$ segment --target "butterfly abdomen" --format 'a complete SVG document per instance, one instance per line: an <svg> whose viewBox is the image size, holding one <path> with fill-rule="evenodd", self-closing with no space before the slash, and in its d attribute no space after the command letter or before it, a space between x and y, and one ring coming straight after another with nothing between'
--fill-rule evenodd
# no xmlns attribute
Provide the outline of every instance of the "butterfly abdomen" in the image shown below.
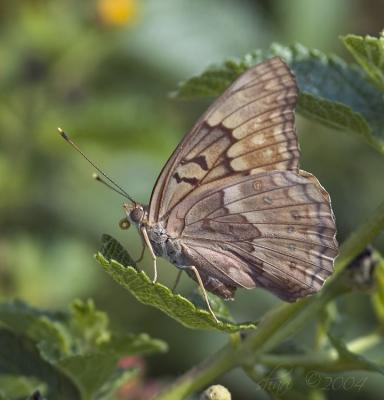
<svg viewBox="0 0 384 400"><path fill-rule="evenodd" d="M199 271L200 276L204 284L204 288L208 291L226 300L233 300L235 295L236 287L222 282L218 279L211 276L205 274ZM193 279L196 280L195 275L191 271L187 270L188 275Z"/></svg>

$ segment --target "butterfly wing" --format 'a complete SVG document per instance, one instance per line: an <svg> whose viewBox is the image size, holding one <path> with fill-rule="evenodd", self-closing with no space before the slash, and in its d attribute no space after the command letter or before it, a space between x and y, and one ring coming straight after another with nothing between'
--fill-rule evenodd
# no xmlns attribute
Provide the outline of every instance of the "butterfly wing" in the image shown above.
<svg viewBox="0 0 384 400"><path fill-rule="evenodd" d="M184 138L165 165L156 183L150 200L149 219L150 224L166 218L175 206L198 187L205 184L218 181L229 176L241 176L273 170L298 170L299 152L294 123L294 109L297 99L297 88L295 80L287 65L278 58L272 58L250 69L238 78L213 104Z"/></svg>
<svg viewBox="0 0 384 400"><path fill-rule="evenodd" d="M287 66L278 58L273 58L250 69L237 79L213 104L186 136L167 162L158 179L151 197L148 224L163 223L170 238L179 238L183 248L186 265L193 265L198 269L206 289L227 298L232 296L236 287L250 288L259 286L267 288L286 300L292 300L317 291L333 270L333 261L337 254L336 231L328 194L312 175L298 169L299 151L294 122L294 112L298 92L295 80Z"/></svg>
<svg viewBox="0 0 384 400"><path fill-rule="evenodd" d="M333 270L333 261L337 254L336 228L328 194L313 175L302 171L298 174L291 171L277 171L269 173L253 175L245 178L235 179L230 178L223 180L219 186L210 184L198 189L179 204L170 215L166 228L172 236L180 237L184 246L187 262L197 267L207 289L225 297L231 297L236 287L252 288L257 286L266 288L285 300L291 301L318 291Z"/></svg>

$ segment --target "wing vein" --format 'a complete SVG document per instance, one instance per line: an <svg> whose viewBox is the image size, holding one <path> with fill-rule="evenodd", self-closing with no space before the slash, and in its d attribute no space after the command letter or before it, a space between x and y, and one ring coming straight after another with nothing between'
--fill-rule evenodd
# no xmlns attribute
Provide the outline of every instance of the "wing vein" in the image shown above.
<svg viewBox="0 0 384 400"><path fill-rule="evenodd" d="M245 196L227 203L224 203L219 207L215 209L204 217L198 220L193 222L194 223L198 222L207 218L214 213L219 210L223 207L227 207L227 206L252 197L264 194L265 193L269 193L274 191L277 190L285 189L301 185L301 183L294 183L296 184L286 186L284 187L277 187L271 190L268 190ZM209 194L203 197L197 202L190 207L186 213L187 216L189 214L188 213L191 209L194 205L195 206L202 201L209 197L212 193ZM236 184L228 186L221 188L221 190L225 190L236 185L237 183ZM255 179L255 175L251 178ZM191 224L186 224L187 227Z"/></svg>
<svg viewBox="0 0 384 400"><path fill-rule="evenodd" d="M290 86L292 87L281 87L276 90L271 91L263 95L256 97L255 97L250 101L246 103L243 104L228 114L222 119L221 123L234 114L240 110L254 103L274 94L290 91L288 90L292 88L295 86ZM297 94L296 92L291 94L284 97L284 100L292 97L297 98ZM288 102L287 105L289 104Z"/></svg>
<svg viewBox="0 0 384 400"><path fill-rule="evenodd" d="M240 154L234 157L232 157L233 160L243 157L247 155L269 147L274 147L272 146L278 145L282 143L288 143L293 140L293 138L289 139L285 138L284 139L273 143L274 144L269 144L271 143L258 147L256 147L250 150ZM279 154L283 154L285 153L281 153Z"/></svg>
<svg viewBox="0 0 384 400"><path fill-rule="evenodd" d="M253 258L258 260L262 263L264 263L270 265L273 269L277 271L279 275L277 277L281 276L281 269L272 263L262 259L262 258L259 257L249 253L246 254L248 254ZM283 272L292 279L292 280L298 282L300 286L304 286L307 288L311 288L311 286L305 282L303 282L298 279L293 275L291 274L286 271ZM232 244L232 246L239 250L240 252L244 252L245 251L241 248Z"/></svg>
<svg viewBox="0 0 384 400"><path fill-rule="evenodd" d="M255 212L273 210L286 208L300 206L320 204L325 204L322 202L315 202L298 203L281 205L282 206L277 206L265 208L256 209L245 211L238 212L232 213L228 213L224 216L235 215L239 215Z"/></svg>
<svg viewBox="0 0 384 400"><path fill-rule="evenodd" d="M278 78L289 77L293 78L292 74L287 70L284 74L280 75L276 75L264 80L260 79L260 75L259 75L254 79L245 84L232 92L233 93L237 93L237 92L242 90L251 88L261 83L265 84L266 83L276 79L278 76ZM261 76L268 73L268 71L261 75Z"/></svg>
<svg viewBox="0 0 384 400"><path fill-rule="evenodd" d="M290 104L288 103L284 105L281 105L265 110L257 114L254 114L250 116L251 117L243 121L238 125L234 127L230 128L234 130L235 130L247 123L251 120L258 117L262 116L264 114L272 112L279 109L283 109L285 111L281 114L291 113L293 114L294 109L293 104ZM285 108L289 106L289 110L288 108Z"/></svg>
<svg viewBox="0 0 384 400"><path fill-rule="evenodd" d="M272 248L266 247L268 246L263 246L254 242L246 241L243 242L246 243L253 245L252 246L264 249L286 257L292 258L303 262L304 263L305 263L329 272L329 270L318 265L319 264L313 263L313 262L291 254L281 251L276 250ZM328 260L332 260L332 259L324 254L319 253L319 255L317 256L324 258Z"/></svg>
<svg viewBox="0 0 384 400"><path fill-rule="evenodd" d="M317 246L321 246L328 249L337 251L337 248L322 243L314 242L310 240L305 239L305 240L297 238L282 236L277 237L277 236L272 237L268 236L269 237L265 236L259 238L263 240L267 239L272 241L277 240L285 240L315 245ZM192 242L196 240L203 240L204 242L208 242L217 243L218 241L214 239L209 239L205 237L191 236L185 235L182 237ZM325 237L329 238L334 239L334 237L319 235L321 237ZM258 241L258 238L253 239ZM227 243L231 243L233 242L229 242Z"/></svg>
<svg viewBox="0 0 384 400"><path fill-rule="evenodd" d="M248 133L247 134L247 135L241 137L238 141L239 142L249 137L250 136L258 136L259 133L267 130L271 128L273 128L277 126L282 125L282 121L279 121L275 123L271 123L270 125L264 125L259 129L255 129L255 130ZM288 130L282 130L279 134L283 133L284 134L288 132L294 133L295 135L295 130L293 126ZM275 133L273 133L269 136L275 136ZM293 136L297 139L296 135Z"/></svg>

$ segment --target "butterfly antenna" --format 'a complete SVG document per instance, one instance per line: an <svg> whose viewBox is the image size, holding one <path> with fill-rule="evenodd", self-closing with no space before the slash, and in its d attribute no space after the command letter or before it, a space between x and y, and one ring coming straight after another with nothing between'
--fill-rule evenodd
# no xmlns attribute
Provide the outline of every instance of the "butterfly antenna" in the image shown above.
<svg viewBox="0 0 384 400"><path fill-rule="evenodd" d="M127 198L127 195L116 188L110 184L105 180L98 174L97 173L93 173L92 176L92 178L101 183L105 186L117 193L121 195L122 196ZM130 201L130 198L129 199Z"/></svg>
<svg viewBox="0 0 384 400"><path fill-rule="evenodd" d="M63 139L67 142L79 153L102 175L105 179L111 183L111 184L108 183L99 176L100 175L95 174L94 177L96 180L104 184L108 187L121 195L125 197L133 203L135 202L124 189L120 186L114 181L105 173L91 160L86 156L83 152L72 140L60 127L58 130Z"/></svg>

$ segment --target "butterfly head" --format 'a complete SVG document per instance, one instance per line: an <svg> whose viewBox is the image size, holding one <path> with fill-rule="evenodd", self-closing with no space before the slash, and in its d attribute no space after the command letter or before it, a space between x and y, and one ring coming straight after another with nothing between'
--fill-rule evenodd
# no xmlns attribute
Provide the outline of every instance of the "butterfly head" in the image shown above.
<svg viewBox="0 0 384 400"><path fill-rule="evenodd" d="M120 228L123 229L127 229L129 228L131 224L133 224L137 226L141 224L144 220L146 215L146 212L143 206L139 204L135 203L133 204L124 204L123 207L125 211L126 215L126 217L122 219L119 223Z"/></svg>

